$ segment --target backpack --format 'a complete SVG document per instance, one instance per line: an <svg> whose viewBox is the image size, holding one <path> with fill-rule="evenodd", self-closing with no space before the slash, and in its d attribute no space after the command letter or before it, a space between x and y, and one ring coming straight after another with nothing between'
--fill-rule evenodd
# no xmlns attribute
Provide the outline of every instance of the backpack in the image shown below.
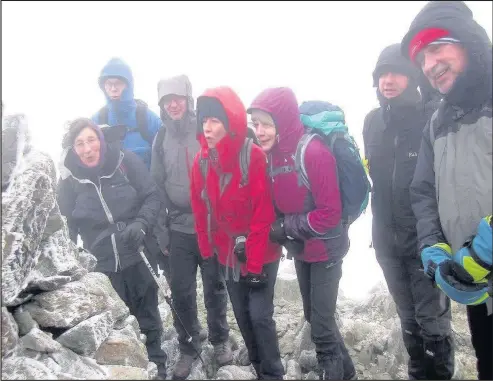
<svg viewBox="0 0 493 381"><path fill-rule="evenodd" d="M310 188L308 177L304 163L304 155L309 142L315 137L320 137L335 157L342 205L342 220L349 225L355 221L365 210L368 204L371 186L369 181L355 140L349 133L343 110L339 107L328 102L318 101L309 101L302 104L299 109L301 120L306 130L299 143L295 155L295 170L298 175L298 183Z"/></svg>
<svg viewBox="0 0 493 381"><path fill-rule="evenodd" d="M136 115L137 127L135 128L126 127L126 133L136 132L138 131L144 140L148 142L152 147L153 139L148 130L147 117L148 105L143 101L135 98L136 106ZM99 124L108 124L109 116L109 109L107 105L99 110Z"/></svg>

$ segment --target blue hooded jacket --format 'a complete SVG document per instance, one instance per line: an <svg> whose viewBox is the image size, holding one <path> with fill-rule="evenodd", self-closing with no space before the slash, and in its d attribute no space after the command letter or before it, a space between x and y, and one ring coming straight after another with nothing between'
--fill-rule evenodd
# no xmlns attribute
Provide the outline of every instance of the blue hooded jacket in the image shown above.
<svg viewBox="0 0 493 381"><path fill-rule="evenodd" d="M130 128L137 128L136 111L137 106L134 97L134 82L132 73L130 67L122 60L118 58L112 58L105 66L102 70L99 79L99 85L105 96L109 110L108 115L108 125L113 126L123 124ZM150 168L151 154L151 146L141 135L137 130L133 132L128 132L123 142L123 148L132 151L142 158L148 168ZM124 90L119 100L111 100L106 93L104 87L104 81L110 77L119 77L127 82L127 86ZM160 117L148 109L147 114L147 124L150 136L154 139L157 132L162 125ZM95 123L100 124L99 111L91 118Z"/></svg>

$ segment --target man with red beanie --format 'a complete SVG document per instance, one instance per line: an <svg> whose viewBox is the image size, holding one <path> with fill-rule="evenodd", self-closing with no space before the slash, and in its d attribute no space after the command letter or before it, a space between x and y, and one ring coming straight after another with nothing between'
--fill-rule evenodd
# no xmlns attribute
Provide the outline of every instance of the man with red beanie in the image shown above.
<svg viewBox="0 0 493 381"><path fill-rule="evenodd" d="M273 302L275 285L281 252L280 246L269 241L269 229L275 218L267 171L266 157L260 148L247 139L247 116L245 108L237 94L227 86L207 90L197 101L198 137L201 147L194 161L191 173L191 201L200 251L205 261L212 260L216 255L224 276L235 316L247 348L250 360L256 370L258 379L283 379L284 370L281 361L275 322L273 318L274 307Z"/></svg>
<svg viewBox="0 0 493 381"><path fill-rule="evenodd" d="M477 365L479 379L493 379L492 361L493 355L493 318L491 306L491 290L486 291L492 279L492 248L491 217L493 206L492 195L492 44L485 31L473 18L472 11L461 1L432 1L421 10L412 23L402 42L402 53L420 68L432 86L442 94L443 99L424 131L414 178L410 188L413 210L416 216L419 246L425 272L450 298L466 305L473 346L478 360ZM480 241L485 244L476 245Z"/></svg>

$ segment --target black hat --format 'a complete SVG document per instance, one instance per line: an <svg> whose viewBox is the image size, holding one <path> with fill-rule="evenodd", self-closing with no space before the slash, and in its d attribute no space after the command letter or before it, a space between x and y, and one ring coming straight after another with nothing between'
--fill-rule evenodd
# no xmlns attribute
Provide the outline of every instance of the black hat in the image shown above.
<svg viewBox="0 0 493 381"><path fill-rule="evenodd" d="M222 104L217 98L205 96L202 96L197 99L197 120L199 132L202 132L202 126L204 118L216 118L222 122L226 130L229 131L229 121L225 110Z"/></svg>
<svg viewBox="0 0 493 381"><path fill-rule="evenodd" d="M398 43L385 47L379 56L373 75L373 86L378 88L378 82L381 75L387 72L394 72L402 74L406 76L415 84L419 73L418 73L416 66L415 68L412 63L402 55L400 43Z"/></svg>

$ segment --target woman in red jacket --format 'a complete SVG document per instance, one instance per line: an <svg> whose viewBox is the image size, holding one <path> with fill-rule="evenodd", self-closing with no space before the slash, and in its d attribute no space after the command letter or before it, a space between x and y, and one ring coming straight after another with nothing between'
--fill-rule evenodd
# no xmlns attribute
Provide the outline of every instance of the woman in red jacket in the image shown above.
<svg viewBox="0 0 493 381"><path fill-rule="evenodd" d="M277 275L281 251L280 246L269 241L269 229L275 218L266 165L266 157L259 146L250 145L251 151L246 148L247 124L246 110L236 93L227 86L208 90L197 100L198 138L202 147L195 159L191 172L191 202L201 254L205 261L217 254L220 265L220 276L224 275L236 319L249 353L249 357L256 370L259 379L283 379L284 370L281 361L273 313L274 287ZM249 156L248 177L241 170L240 159L243 149Z"/></svg>
<svg viewBox="0 0 493 381"><path fill-rule="evenodd" d="M342 273L342 259L348 251L349 245L347 227L342 225L341 220L342 205L339 191L336 162L328 147L318 138L313 139L307 144L304 162L311 190L298 182L298 176L293 163L298 144L305 131L300 119L297 100L292 90L288 88L274 88L263 91L253 102L248 112L252 114L252 119L260 145L268 155L274 202L279 215L276 223L272 225L270 236L273 241L285 245L288 253L294 256L296 269L306 320L311 323L311 336L316 348L318 362L322 375L321 379L352 379L355 375L355 369L338 329L334 316L339 284Z"/></svg>

